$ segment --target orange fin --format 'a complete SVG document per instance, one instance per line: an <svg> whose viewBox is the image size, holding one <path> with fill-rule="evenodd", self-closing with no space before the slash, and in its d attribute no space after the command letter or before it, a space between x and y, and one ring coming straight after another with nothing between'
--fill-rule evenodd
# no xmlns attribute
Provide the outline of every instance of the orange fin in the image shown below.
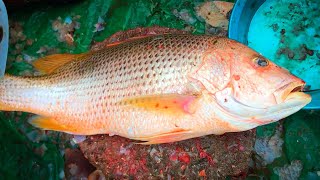
<svg viewBox="0 0 320 180"><path fill-rule="evenodd" d="M155 36L157 36L153 34L151 35L147 35L135 37L131 37L125 40L121 41L117 41L106 45L105 47L110 47L118 45L124 43L139 39L142 39L148 37Z"/></svg>
<svg viewBox="0 0 320 180"><path fill-rule="evenodd" d="M166 95L144 96L136 98L127 99L123 100L121 104L130 105L136 107L143 108L147 110L159 111L167 113L186 113L193 114L195 110L195 106L192 105L197 98L199 96L195 95L184 95L172 94L168 94Z"/></svg>
<svg viewBox="0 0 320 180"><path fill-rule="evenodd" d="M109 47L120 44L127 41L139 38L143 38L156 35L171 34L188 34L189 32L177 29L170 28L157 26L153 26L149 27L140 27L124 31L120 31L112 35L108 38L106 39L102 42L96 43L96 44L92 46L91 50L100 50L106 47Z"/></svg>
<svg viewBox="0 0 320 180"><path fill-rule="evenodd" d="M86 56L87 54L88 53L84 53L82 54L59 54L49 55L44 57L37 60L32 63L35 68L44 73L49 74L55 71L69 62L76 60L84 59L82 57Z"/></svg>
<svg viewBox="0 0 320 180"><path fill-rule="evenodd" d="M66 132L71 131L67 127L58 123L55 119L47 117L37 116L35 117L30 119L28 122L32 125L39 128L46 130L50 130Z"/></svg>
<svg viewBox="0 0 320 180"><path fill-rule="evenodd" d="M177 130L167 133L162 134L155 136L147 137L135 138L135 139L143 141L147 141L146 142L138 143L136 144L148 145L153 144L157 144L174 142L183 140L187 139L191 137L192 133L190 130L178 129Z"/></svg>

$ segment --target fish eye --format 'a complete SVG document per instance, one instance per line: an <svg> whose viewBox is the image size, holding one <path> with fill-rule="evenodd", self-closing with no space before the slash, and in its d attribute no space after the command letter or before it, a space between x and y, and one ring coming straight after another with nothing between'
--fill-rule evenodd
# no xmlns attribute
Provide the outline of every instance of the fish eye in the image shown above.
<svg viewBox="0 0 320 180"><path fill-rule="evenodd" d="M269 61L266 59L262 57L258 57L254 59L254 61L257 65L261 67L265 67L269 65Z"/></svg>

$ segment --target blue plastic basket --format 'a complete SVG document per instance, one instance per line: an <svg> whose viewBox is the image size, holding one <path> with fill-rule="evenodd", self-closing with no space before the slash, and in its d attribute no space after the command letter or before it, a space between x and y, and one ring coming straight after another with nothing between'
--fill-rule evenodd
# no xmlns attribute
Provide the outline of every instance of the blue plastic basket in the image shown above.
<svg viewBox="0 0 320 180"><path fill-rule="evenodd" d="M8 47L9 31L8 22L8 18L6 8L2 0L0 0L0 77L4 76L6 64L7 59Z"/></svg>

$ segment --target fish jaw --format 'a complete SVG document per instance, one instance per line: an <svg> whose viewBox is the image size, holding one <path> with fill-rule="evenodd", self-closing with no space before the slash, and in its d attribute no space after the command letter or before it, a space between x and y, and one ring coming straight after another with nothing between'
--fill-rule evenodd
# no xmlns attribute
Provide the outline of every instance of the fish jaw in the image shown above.
<svg viewBox="0 0 320 180"><path fill-rule="evenodd" d="M269 111L270 115L268 116L269 118L278 120L286 117L298 111L311 102L312 99L311 96L305 93L301 92L293 92L289 94L283 102L273 107L270 107L268 111Z"/></svg>
<svg viewBox="0 0 320 180"><path fill-rule="evenodd" d="M294 81L286 84L277 89L273 94L275 98L277 103L279 104L285 101L287 97L291 94L295 92L298 92L302 90L305 85L305 82L301 80L297 80L299 81ZM308 98L305 100L308 101Z"/></svg>
<svg viewBox="0 0 320 180"><path fill-rule="evenodd" d="M218 118L224 121L229 123L238 128L238 131L243 131L255 128L255 127L275 122L295 113L301 109L311 101L311 97L307 94L302 92L291 92L286 98L283 102L274 105L269 107L263 108L258 108L249 106L243 103L238 101L233 97L231 88L226 88L225 90L218 92L214 95L217 105L216 113Z"/></svg>
<svg viewBox="0 0 320 180"><path fill-rule="evenodd" d="M253 120L255 120L259 122L263 122L260 124L257 126L272 123L287 117L299 111L300 110L309 103L311 102L311 96L305 93L301 92L291 92L287 97L282 103L266 108L264 112L263 113L259 113L255 116Z"/></svg>
<svg viewBox="0 0 320 180"><path fill-rule="evenodd" d="M286 117L298 111L311 102L312 99L310 95L303 92L301 92L305 85L304 81L297 78L298 80L289 83L281 87L273 93L276 100L278 104L274 106L269 107L268 110L269 115L264 117L266 118L267 117L271 119L278 120Z"/></svg>

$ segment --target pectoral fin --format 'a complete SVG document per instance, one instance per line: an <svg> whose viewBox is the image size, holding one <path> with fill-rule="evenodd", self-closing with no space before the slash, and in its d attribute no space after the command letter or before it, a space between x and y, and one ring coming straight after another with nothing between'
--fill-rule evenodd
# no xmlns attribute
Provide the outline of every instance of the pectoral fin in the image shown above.
<svg viewBox="0 0 320 180"><path fill-rule="evenodd" d="M195 109L195 108L194 104L198 97L197 95L184 95L172 94L168 94L166 95L144 96L135 98L127 99L123 100L121 104L123 104L136 107L143 108L146 110L153 111L160 111L164 113L186 113L190 114L194 113Z"/></svg>

